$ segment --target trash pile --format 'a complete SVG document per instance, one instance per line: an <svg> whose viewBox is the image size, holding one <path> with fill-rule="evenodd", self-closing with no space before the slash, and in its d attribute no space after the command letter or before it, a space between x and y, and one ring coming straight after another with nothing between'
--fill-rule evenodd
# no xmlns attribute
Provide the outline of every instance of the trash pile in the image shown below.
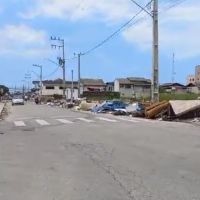
<svg viewBox="0 0 200 200"><path fill-rule="evenodd" d="M113 112L118 111L124 113L122 112L126 112L125 111L127 104L123 103L125 102L115 100L113 101L105 101L102 103L98 105L95 105L91 110L92 112L99 113Z"/></svg>
<svg viewBox="0 0 200 200"><path fill-rule="evenodd" d="M150 119L163 118L163 116L166 116L168 112L169 106L169 102L167 101L163 101L161 102L155 103L145 108L145 117Z"/></svg>
<svg viewBox="0 0 200 200"><path fill-rule="evenodd" d="M74 108L75 110L90 111L94 113L109 113L115 115L125 115L134 117L138 117L152 119L157 119L171 121L184 120L189 119L194 122L200 122L200 100L180 100L166 101L156 102L158 103L143 102L125 103L120 100L109 100L101 102L95 101L88 101L85 99L79 99L73 102L65 102L56 100L48 102L47 101L47 105L52 106L58 106L66 108Z"/></svg>
<svg viewBox="0 0 200 200"><path fill-rule="evenodd" d="M149 103L140 103L138 102L130 104L127 104L121 101L105 101L104 102L100 104L96 104L91 110L91 112L98 113L110 113L114 115L127 115L135 117L139 117L151 119L158 119L170 121L175 120L193 119L195 122L200 121L200 100L185 100L181 101L177 100L171 101L163 101L151 104Z"/></svg>

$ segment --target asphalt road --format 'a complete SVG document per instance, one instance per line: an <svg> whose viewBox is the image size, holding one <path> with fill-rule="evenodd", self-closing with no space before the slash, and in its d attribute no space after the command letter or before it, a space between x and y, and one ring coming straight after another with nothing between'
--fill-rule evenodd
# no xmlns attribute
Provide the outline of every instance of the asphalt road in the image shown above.
<svg viewBox="0 0 200 200"><path fill-rule="evenodd" d="M125 117L116 117L108 115L97 115L70 111L62 108L54 108L43 105L28 104L24 106L15 106L10 109L9 117L0 123L0 199L3 200L200 200L200 128L189 124L164 122L136 119Z"/></svg>

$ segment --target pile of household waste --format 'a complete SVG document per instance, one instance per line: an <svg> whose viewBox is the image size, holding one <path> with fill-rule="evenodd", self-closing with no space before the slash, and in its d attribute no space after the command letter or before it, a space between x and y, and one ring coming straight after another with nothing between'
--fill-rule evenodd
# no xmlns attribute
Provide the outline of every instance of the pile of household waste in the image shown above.
<svg viewBox="0 0 200 200"><path fill-rule="evenodd" d="M110 113L114 115L127 115L135 117L141 117L151 119L158 119L171 121L174 120L195 119L196 122L200 117L200 100L183 100L163 101L155 103L151 103L147 102L148 103L141 102L129 103L125 103L122 101L116 100L112 100L114 101L103 101L105 102L99 104L96 102L92 104L92 102L88 108L91 112L98 113Z"/></svg>

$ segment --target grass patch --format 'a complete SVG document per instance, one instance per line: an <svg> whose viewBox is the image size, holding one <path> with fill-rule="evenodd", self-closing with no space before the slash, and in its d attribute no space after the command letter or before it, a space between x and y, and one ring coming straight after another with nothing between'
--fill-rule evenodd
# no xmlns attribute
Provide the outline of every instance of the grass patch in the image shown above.
<svg viewBox="0 0 200 200"><path fill-rule="evenodd" d="M160 101L165 100L197 100L197 99L200 95L192 93L160 93Z"/></svg>

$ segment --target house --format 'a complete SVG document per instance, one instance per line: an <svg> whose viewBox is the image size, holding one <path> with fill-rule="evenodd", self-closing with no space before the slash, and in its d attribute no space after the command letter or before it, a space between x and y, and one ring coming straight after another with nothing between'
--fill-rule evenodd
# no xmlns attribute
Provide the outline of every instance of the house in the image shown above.
<svg viewBox="0 0 200 200"><path fill-rule="evenodd" d="M42 90L41 92L43 96L51 96L56 94L57 95L63 95L63 80L61 79L58 79L54 80L46 80L42 81ZM72 82L71 81L67 81L65 82L66 90L66 98L69 99L71 98L72 84ZM75 81L73 83L73 98L76 99L78 98L78 83L79 82ZM38 89L40 84L40 82L38 81L33 81L33 83L36 89Z"/></svg>
<svg viewBox="0 0 200 200"><path fill-rule="evenodd" d="M113 92L114 90L114 82L107 82L106 85L106 91L109 92Z"/></svg>
<svg viewBox="0 0 200 200"><path fill-rule="evenodd" d="M195 85L196 84L189 83L191 84L186 85L187 89L187 92L191 93L200 94L200 87Z"/></svg>
<svg viewBox="0 0 200 200"><path fill-rule="evenodd" d="M151 93L151 80L149 79L137 77L129 77L127 78L119 78L114 81L114 91L116 92L120 92L121 97L125 97L130 98L134 97L135 98L145 98L150 97Z"/></svg>
<svg viewBox="0 0 200 200"><path fill-rule="evenodd" d="M91 91L95 92L94 91L98 92L105 91L106 89L106 85L102 79L93 79L85 78L80 80L81 90L80 88L81 94L84 92L89 91L93 92Z"/></svg>
<svg viewBox="0 0 200 200"><path fill-rule="evenodd" d="M187 87L179 83L165 83L160 85L160 90L166 92L170 92L183 93L187 91Z"/></svg>

